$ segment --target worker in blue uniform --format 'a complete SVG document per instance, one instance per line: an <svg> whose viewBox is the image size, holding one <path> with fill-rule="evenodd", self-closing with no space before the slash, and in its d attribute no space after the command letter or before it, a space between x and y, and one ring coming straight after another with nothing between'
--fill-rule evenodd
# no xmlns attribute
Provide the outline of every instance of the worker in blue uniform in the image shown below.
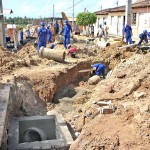
<svg viewBox="0 0 150 150"><path fill-rule="evenodd" d="M150 39L150 32L147 33L148 39Z"/></svg>
<svg viewBox="0 0 150 150"><path fill-rule="evenodd" d="M93 74L94 75L98 75L99 77L102 73L102 75L105 80L105 65L100 63L96 63L98 64L94 64L90 66L94 69Z"/></svg>
<svg viewBox="0 0 150 150"><path fill-rule="evenodd" d="M55 34L58 34L59 32L59 28L58 21L56 21L54 25Z"/></svg>
<svg viewBox="0 0 150 150"><path fill-rule="evenodd" d="M26 38L29 38L30 36L30 30L28 28L26 31Z"/></svg>
<svg viewBox="0 0 150 150"><path fill-rule="evenodd" d="M20 44L23 45L23 29L20 29Z"/></svg>
<svg viewBox="0 0 150 150"><path fill-rule="evenodd" d="M47 29L43 26L45 26L45 23L43 22L39 23L41 24L41 26L38 30L38 49L37 47L38 51L38 55L39 53L40 47L42 46L46 47L47 35Z"/></svg>
<svg viewBox="0 0 150 150"><path fill-rule="evenodd" d="M49 30L49 26L47 26L47 37L48 35L47 39L48 45L51 41L52 37L52 33L50 29Z"/></svg>
<svg viewBox="0 0 150 150"><path fill-rule="evenodd" d="M125 23L123 23L122 32L122 41L124 41L125 31Z"/></svg>
<svg viewBox="0 0 150 150"><path fill-rule="evenodd" d="M138 45L139 47L144 40L147 45L148 41L148 37L147 39L148 34L147 30L144 30L143 33L142 32L139 36L140 40L138 43Z"/></svg>
<svg viewBox="0 0 150 150"><path fill-rule="evenodd" d="M132 30L131 26L127 24L124 29L126 40L127 45L128 44L132 44L133 43L132 40Z"/></svg>
<svg viewBox="0 0 150 150"><path fill-rule="evenodd" d="M63 44L65 49L67 49L67 45L71 44L70 43L70 33L72 33L72 28L67 19L66 21L65 19L63 31L64 37L63 41L64 39Z"/></svg>

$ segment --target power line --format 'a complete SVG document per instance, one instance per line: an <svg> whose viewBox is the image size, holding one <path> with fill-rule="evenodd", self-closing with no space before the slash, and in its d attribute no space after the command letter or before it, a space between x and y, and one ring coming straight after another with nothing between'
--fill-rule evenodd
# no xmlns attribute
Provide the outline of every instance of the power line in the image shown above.
<svg viewBox="0 0 150 150"><path fill-rule="evenodd" d="M81 0L75 4L72 6L71 6L64 10L65 11L66 11L73 8L73 7L77 5L83 1L85 0ZM59 12L55 14L60 14L62 12Z"/></svg>

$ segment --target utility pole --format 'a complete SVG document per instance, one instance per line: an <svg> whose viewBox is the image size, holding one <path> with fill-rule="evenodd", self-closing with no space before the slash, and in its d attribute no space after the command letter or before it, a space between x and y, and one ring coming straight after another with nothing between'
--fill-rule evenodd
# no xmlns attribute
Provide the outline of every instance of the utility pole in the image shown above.
<svg viewBox="0 0 150 150"><path fill-rule="evenodd" d="M6 47L6 43L5 34L4 19L3 12L2 0L0 0L0 44L4 47Z"/></svg>
<svg viewBox="0 0 150 150"><path fill-rule="evenodd" d="M117 0L116 5L118 8L118 0Z"/></svg>
<svg viewBox="0 0 150 150"><path fill-rule="evenodd" d="M101 4L100 10L102 10L102 6Z"/></svg>
<svg viewBox="0 0 150 150"><path fill-rule="evenodd" d="M131 26L131 9L132 5L131 7L132 4L132 0L126 0L126 13L125 24L127 24Z"/></svg>
<svg viewBox="0 0 150 150"><path fill-rule="evenodd" d="M53 22L54 24L54 19L55 15L54 14L55 12L54 8L55 10L54 5L53 3Z"/></svg>
<svg viewBox="0 0 150 150"><path fill-rule="evenodd" d="M74 0L73 1L73 11L72 24L72 29L74 29Z"/></svg>

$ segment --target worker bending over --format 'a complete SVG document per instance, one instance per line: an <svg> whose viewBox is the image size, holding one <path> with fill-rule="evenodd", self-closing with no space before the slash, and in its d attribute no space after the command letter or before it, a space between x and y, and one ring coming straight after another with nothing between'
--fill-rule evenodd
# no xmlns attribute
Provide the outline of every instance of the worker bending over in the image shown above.
<svg viewBox="0 0 150 150"><path fill-rule="evenodd" d="M76 56L77 50L76 48L71 46L71 44L70 44L66 47L68 48L67 55L69 55L73 58L77 57Z"/></svg>
<svg viewBox="0 0 150 150"><path fill-rule="evenodd" d="M72 33L72 28L67 19L66 21L65 19L63 31L64 37L63 41L64 39L63 44L65 49L67 49L67 45L71 44L70 43L70 33Z"/></svg>
<svg viewBox="0 0 150 150"><path fill-rule="evenodd" d="M132 40L132 29L130 25L126 25L124 29L124 31L126 39L126 44L132 44L133 43Z"/></svg>
<svg viewBox="0 0 150 150"><path fill-rule="evenodd" d="M40 24L41 26L38 30L38 55L39 53L40 47L42 46L46 47L47 33L47 31L45 27L44 28L45 24L46 23L42 22Z"/></svg>
<svg viewBox="0 0 150 150"><path fill-rule="evenodd" d="M103 79L105 79L105 68L104 64L98 63L96 64L94 64L90 66L94 69L93 74L94 75L98 75L99 77L102 73Z"/></svg>
<svg viewBox="0 0 150 150"><path fill-rule="evenodd" d="M48 45L51 41L52 37L52 33L48 25L47 27L47 39Z"/></svg>
<svg viewBox="0 0 150 150"><path fill-rule="evenodd" d="M149 35L148 34L147 30L144 30L143 33L142 32L139 36L140 40L138 44L139 47L144 40L147 45L148 42L148 37L146 36L149 36L150 37L150 32Z"/></svg>

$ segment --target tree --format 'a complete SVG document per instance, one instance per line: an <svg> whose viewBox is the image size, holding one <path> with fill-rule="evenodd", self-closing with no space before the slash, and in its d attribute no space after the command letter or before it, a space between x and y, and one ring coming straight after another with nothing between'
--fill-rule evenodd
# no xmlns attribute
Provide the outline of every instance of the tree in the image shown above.
<svg viewBox="0 0 150 150"><path fill-rule="evenodd" d="M86 12L81 12L83 13L79 13L77 16L76 21L78 25L86 26L92 24L94 24L95 23L97 18L95 14L94 13Z"/></svg>
<svg viewBox="0 0 150 150"><path fill-rule="evenodd" d="M83 12L78 14L76 19L77 25L81 25L85 27L84 28L86 31L86 26L88 26L88 33L89 31L89 26L87 25L94 24L95 23L97 18L95 14L93 13L87 12ZM86 33L87 35L87 32Z"/></svg>

